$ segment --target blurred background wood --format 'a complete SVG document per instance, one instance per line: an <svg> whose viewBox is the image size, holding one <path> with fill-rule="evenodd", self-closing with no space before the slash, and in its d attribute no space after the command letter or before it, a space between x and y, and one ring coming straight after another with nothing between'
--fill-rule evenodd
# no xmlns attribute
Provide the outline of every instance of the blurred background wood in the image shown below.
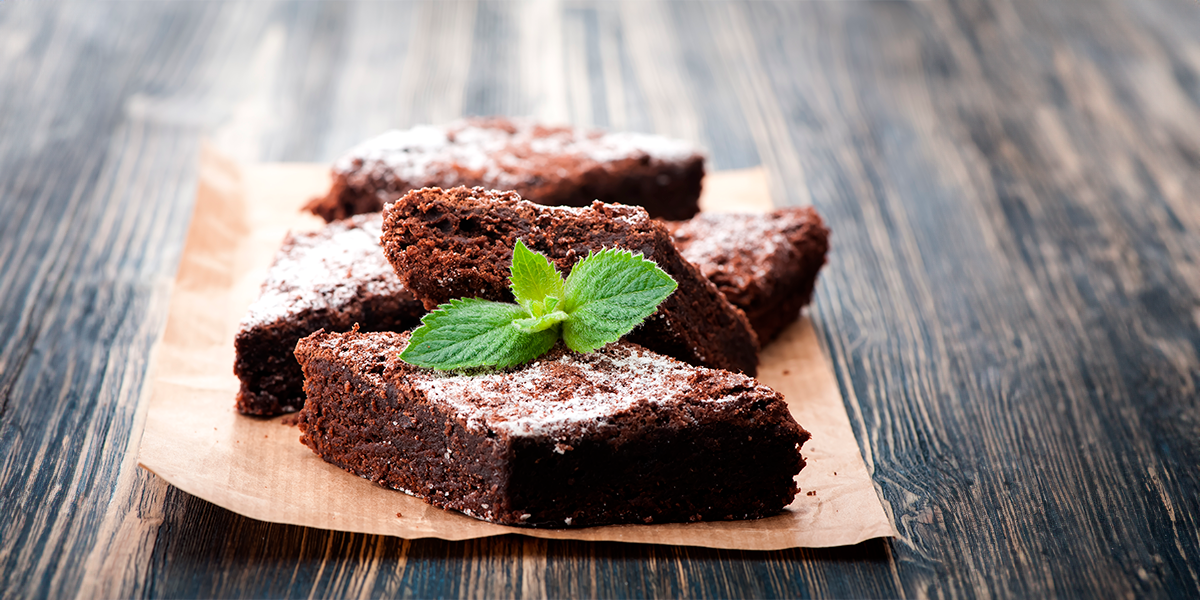
<svg viewBox="0 0 1200 600"><path fill-rule="evenodd" d="M1200 6L1192 0L931 2L658 3L654 2L273 2L0 4L0 591L4 597L249 596L699 597L1200 596L1200 201ZM902 537L848 548L760 553L502 538L459 543L374 537L264 524L234 515L171 488L134 464L144 413L143 380L159 335L194 196L197 150L203 138L243 161L329 161L355 142L384 130L465 115L509 114L688 138L709 147L713 169L766 165L777 203L816 205L834 229L834 250L811 315L831 356L866 459Z"/></svg>

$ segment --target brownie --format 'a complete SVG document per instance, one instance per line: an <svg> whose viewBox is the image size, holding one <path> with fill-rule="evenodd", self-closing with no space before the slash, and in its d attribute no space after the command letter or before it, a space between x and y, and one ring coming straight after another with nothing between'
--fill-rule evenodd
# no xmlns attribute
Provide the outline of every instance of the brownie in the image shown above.
<svg viewBox="0 0 1200 600"><path fill-rule="evenodd" d="M404 491L434 505L500 524L548 527L760 518L777 513L791 502L798 491L794 479L805 463L799 449L810 435L794 421L781 395L746 375L691 366L623 341L586 355L572 352L560 345L534 362L507 370L477 370L467 374L439 373L405 364L397 357L409 338L407 333L318 333L301 340L295 352L304 370L308 400L298 419L302 441L325 460L382 486Z"/></svg>
<svg viewBox="0 0 1200 600"><path fill-rule="evenodd" d="M515 192L499 192L459 187L448 190L433 188L415 190L384 210L383 243L386 254L402 281L429 310L454 298L471 297L512 302L509 279L512 250L518 238L530 248L546 255L564 275L591 251L617 247L641 253L677 280L678 289L659 306L658 311L627 336L630 341L691 364L756 374L758 341L743 312L727 301L718 288L680 255L663 223L651 219L644 208L596 202L589 207L546 207L522 200Z"/></svg>
<svg viewBox="0 0 1200 600"><path fill-rule="evenodd" d="M704 169L703 153L690 144L653 135L634 133L605 133L601 131L542 125L526 119L480 118L459 121L443 126L420 126L405 131L391 130L354 148L335 162L332 171L334 182L328 195L313 200L306 208L328 220L381 209L414 188L463 186L516 191L524 198L545 205L587 206L594 200L644 206L653 217L684 220L696 214Z"/></svg>
<svg viewBox="0 0 1200 600"><path fill-rule="evenodd" d="M317 330L346 331L357 323L363 330L398 330L414 326L425 312L423 307L401 283L386 260L379 242L382 215L375 213L332 223L317 232L289 233L268 272L259 297L251 306L240 324L235 340L235 372L241 383L235 406L241 413L266 416L297 411L304 403L302 372L293 354L297 341Z"/></svg>
<svg viewBox="0 0 1200 600"><path fill-rule="evenodd" d="M801 307L810 302L819 270L825 263L829 245L829 232L814 209L806 207L782 209L766 214L704 213L688 221L667 223L676 244L685 259L697 266L705 276L716 284L730 302L744 311L763 345L775 337L782 328L798 318Z"/></svg>

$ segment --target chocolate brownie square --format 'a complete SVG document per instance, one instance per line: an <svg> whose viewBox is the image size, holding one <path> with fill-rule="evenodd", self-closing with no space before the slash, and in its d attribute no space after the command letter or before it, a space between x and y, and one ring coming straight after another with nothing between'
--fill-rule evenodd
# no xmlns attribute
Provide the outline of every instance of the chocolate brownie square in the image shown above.
<svg viewBox="0 0 1200 600"><path fill-rule="evenodd" d="M573 353L560 345L534 362L506 370L477 370L469 374L440 374L405 364L397 358L407 342L408 333L318 333L301 340L295 352L304 370L308 400L300 414L301 441L327 461L382 486L403 491L435 505L501 524L548 527L760 518L776 513L791 502L798 490L793 477L805 466L799 449L810 435L793 420L781 395L746 375L691 366L622 341L588 354Z"/></svg>
<svg viewBox="0 0 1200 600"><path fill-rule="evenodd" d="M622 248L641 253L677 280L678 289L659 306L658 311L627 336L628 340L691 364L756 374L758 341L743 312L728 302L715 285L680 255L663 223L650 218L643 208L596 202L589 207L546 207L522 200L516 193L460 188L446 190L431 188L415 190L385 209L383 243L386 253L402 282L429 310L454 298L473 297L501 301L513 301L508 279L513 247L518 239L549 258L564 275L589 252L609 248Z"/></svg>
<svg viewBox="0 0 1200 600"><path fill-rule="evenodd" d="M829 232L814 209L806 207L781 209L765 214L703 213L687 221L667 223L676 244L684 258L699 268L701 272L719 288L729 301L743 310L757 333L760 343L764 344L774 338L784 326L798 318L801 307L810 302L819 271L825 263L829 245Z"/></svg>
<svg viewBox="0 0 1200 600"><path fill-rule="evenodd" d="M641 133L614 133L539 124L525 119L475 118L440 126L421 126L405 131L392 130L361 144L336 161L332 171L334 182L328 194L311 202L306 208L328 220L381 210L384 204L398 199L410 190L428 187L481 186L489 189L516 190L523 198L545 205L587 206L594 200L644 206L652 216L667 219L686 219L697 213L705 160L701 151L689 143Z"/></svg>
<svg viewBox="0 0 1200 600"><path fill-rule="evenodd" d="M304 403L302 372L293 354L297 341L317 330L348 331L357 323L363 330L400 330L415 326L425 311L395 275L380 246L381 214L374 213L332 223L315 232L289 234L278 252L262 286L262 291L241 322L235 340L235 372L241 383L236 402L237 410L244 414L268 416L297 411Z"/></svg>

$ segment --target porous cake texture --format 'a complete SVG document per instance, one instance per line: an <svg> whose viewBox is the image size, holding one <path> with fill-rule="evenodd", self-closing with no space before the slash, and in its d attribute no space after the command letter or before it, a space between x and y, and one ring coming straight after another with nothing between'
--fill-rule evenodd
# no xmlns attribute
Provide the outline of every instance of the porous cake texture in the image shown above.
<svg viewBox="0 0 1200 600"><path fill-rule="evenodd" d="M381 485L409 493L437 506L501 524L552 527L756 518L775 514L791 502L798 491L793 477L805 466L799 449L810 435L793 420L781 395L746 375L688 365L623 341L586 355L572 352L560 345L536 361L507 370L477 370L466 374L440 373L411 366L398 359L409 334L345 332L320 332L300 341L295 353L304 369L308 401L300 414L301 440L325 460Z"/></svg>

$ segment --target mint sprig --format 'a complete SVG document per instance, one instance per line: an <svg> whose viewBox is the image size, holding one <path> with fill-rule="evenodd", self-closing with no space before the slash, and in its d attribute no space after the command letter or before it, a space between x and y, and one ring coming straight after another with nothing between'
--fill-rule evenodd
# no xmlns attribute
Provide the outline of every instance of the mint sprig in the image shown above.
<svg viewBox="0 0 1200 600"><path fill-rule="evenodd" d="M401 359L411 364L443 370L488 366L508 367L531 360L551 349L559 336L556 331L546 330L534 332L513 326L515 322L528 317L528 312L518 305L477 299L456 299L427 314L422 320L422 325L413 332L407 347L400 355Z"/></svg>
<svg viewBox="0 0 1200 600"><path fill-rule="evenodd" d="M440 370L453 370L484 366L509 367L533 360L550 349L560 337L575 352L589 352L616 341L643 321L677 288L677 283L655 263L627 250L609 249L591 253L576 265L565 281L545 255L530 250L519 239L514 247L510 275L510 283L517 305L478 299L458 299L441 305L422 319L422 325L414 331L400 359L413 365Z"/></svg>

